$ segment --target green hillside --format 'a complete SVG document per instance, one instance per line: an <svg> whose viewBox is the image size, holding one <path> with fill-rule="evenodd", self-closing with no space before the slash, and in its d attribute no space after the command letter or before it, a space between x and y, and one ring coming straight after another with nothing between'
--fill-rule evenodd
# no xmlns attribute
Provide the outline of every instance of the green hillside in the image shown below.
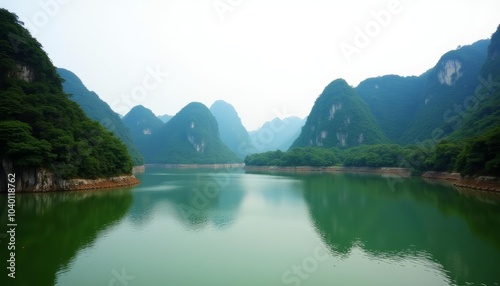
<svg viewBox="0 0 500 286"><path fill-rule="evenodd" d="M416 109L415 118L406 131L404 132L399 141L402 143L409 144L420 142L430 139L435 139L442 138L452 132L456 125L453 121L453 116L457 113L464 113L465 110L463 106L467 97L473 95L479 83L479 76L480 70L486 58L486 51L490 40L481 40L471 45L462 47L456 50L449 52L442 56L437 65L425 74L426 79Z"/></svg>
<svg viewBox="0 0 500 286"><path fill-rule="evenodd" d="M370 110L376 120L377 120L386 136L393 142L399 142L402 135L406 130L414 119L416 113L419 100L423 90L423 86L425 82L425 75L418 77L414 76L410 77L403 77L395 75L387 75L379 77L367 79L361 82L356 88L356 90L362 99L367 103Z"/></svg>
<svg viewBox="0 0 500 286"><path fill-rule="evenodd" d="M480 72L480 82L474 93L469 96L470 100L464 104L464 108L468 112L464 114L453 114L452 121L457 130L450 135L450 140L457 140L466 138L475 137L483 133L493 126L500 126L500 25L491 38L491 42L488 48L488 53L487 58Z"/></svg>
<svg viewBox="0 0 500 286"><path fill-rule="evenodd" d="M220 138L226 145L229 149L240 157L243 158L255 149L252 145L250 137L247 131L233 106L226 102L221 100L218 100L211 105L210 110L216 119L219 127Z"/></svg>
<svg viewBox="0 0 500 286"><path fill-rule="evenodd" d="M145 155L144 154L152 152L150 147L150 143L151 135L157 132L164 124L160 119L156 117L154 113L150 110L141 105L138 105L131 109L122 119L123 123L127 126L130 131L133 141L139 150L141 154Z"/></svg>
<svg viewBox="0 0 500 286"><path fill-rule="evenodd" d="M100 99L96 93L89 91L78 77L70 71L62 68L57 68L57 71L63 80L63 88L64 92L71 95L70 99L76 102L84 111L88 117L100 123L117 137L126 145L135 165L142 165L144 162L143 158L133 141L130 133L128 129L117 114L111 109L107 103Z"/></svg>
<svg viewBox="0 0 500 286"><path fill-rule="evenodd" d="M199 164L232 163L243 161L227 147L220 139L218 125L215 118L207 107L200 103L194 102L187 105L180 111L168 122L155 133L152 134L149 141L149 148L150 152L144 154L147 163L176 164Z"/></svg>
<svg viewBox="0 0 500 286"><path fill-rule="evenodd" d="M364 144L376 144L388 142L382 131L370 112L367 105L359 96L355 90L351 87L342 79L337 79L328 85L317 99L299 136L290 148L311 146L347 148Z"/></svg>
<svg viewBox="0 0 500 286"><path fill-rule="evenodd" d="M45 168L64 178L83 177L89 178L104 177L122 174L130 174L132 167L132 161L124 144L98 123L89 119L78 105L69 99L63 91L61 80L55 68L41 46L20 23L17 16L4 9L0 9L0 135L0 160L12 162L14 170ZM3 163L0 170L2 185L5 179Z"/></svg>

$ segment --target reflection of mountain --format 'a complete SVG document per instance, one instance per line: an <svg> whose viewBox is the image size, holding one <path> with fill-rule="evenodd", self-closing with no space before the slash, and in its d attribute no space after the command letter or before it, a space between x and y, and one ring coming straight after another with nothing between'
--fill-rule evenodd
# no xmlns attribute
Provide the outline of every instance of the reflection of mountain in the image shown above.
<svg viewBox="0 0 500 286"><path fill-rule="evenodd" d="M418 179L410 179L395 183L396 188L393 193L390 188L391 180L372 176L338 175L329 175L305 180L304 196L309 208L312 220L318 232L334 253L346 256L355 246L360 246L366 251L378 257L402 257L411 256L416 253L426 253L431 255L433 260L442 265L450 279L461 285L468 282L491 285L500 280L497 269L500 264L500 229L498 229L500 208L499 204L488 204L472 198L461 195L451 188L447 189L426 183Z"/></svg>
<svg viewBox="0 0 500 286"><path fill-rule="evenodd" d="M119 221L126 213L132 202L131 190L115 190L111 191L81 192L67 192L61 193L16 195L16 220L18 224L16 231L16 277L14 283L5 273L5 269L1 270L0 285L55 285L57 273L67 268L77 253L83 249L92 245L96 238L104 231ZM7 213L6 205L2 204L0 208L0 215L1 233L6 233L7 218L5 214ZM0 252L2 259L9 256L3 240Z"/></svg>
<svg viewBox="0 0 500 286"><path fill-rule="evenodd" d="M235 220L237 213L245 194L241 184L241 170L228 170L224 169L203 171L174 169L164 169L158 168L137 176L143 183L134 190L134 198L135 202L128 214L134 224L141 227L145 225L155 211L174 212L177 217L188 226L192 228L201 228L207 226L210 221L218 228L223 228L228 226Z"/></svg>

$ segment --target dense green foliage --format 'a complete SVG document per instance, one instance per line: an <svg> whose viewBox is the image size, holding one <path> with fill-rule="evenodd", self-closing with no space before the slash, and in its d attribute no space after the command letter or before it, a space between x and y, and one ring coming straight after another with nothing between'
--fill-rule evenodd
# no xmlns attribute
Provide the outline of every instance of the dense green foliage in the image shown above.
<svg viewBox="0 0 500 286"><path fill-rule="evenodd" d="M254 151L248 132L242 123L236 111L233 106L226 102L219 99L218 101L214 102L210 108L211 112L216 119L219 127L220 138L225 145L233 152L242 158Z"/></svg>
<svg viewBox="0 0 500 286"><path fill-rule="evenodd" d="M4 9L0 9L0 155L0 159L12 160L14 169L44 167L55 172L55 174L65 178L78 177L96 178L131 173L132 162L125 146L109 132L96 122L87 118L81 108L75 103L68 99L62 88L61 80L50 60L39 44L18 21L17 16Z"/></svg>
<svg viewBox="0 0 500 286"><path fill-rule="evenodd" d="M488 50L488 56L481 70L480 79L480 83L475 92L469 97L464 106L467 112L460 114L454 114L453 121L456 130L450 136L450 140L460 140L466 138L475 137L479 136L493 126L500 126L500 35L500 25L493 35Z"/></svg>
<svg viewBox="0 0 500 286"><path fill-rule="evenodd" d="M414 119L401 137L400 142L404 144L412 144L430 139L437 140L441 139L453 132L456 128L456 119L461 117L467 110L468 100L466 99L474 94L476 88L480 82L478 77L481 68L486 58L486 53L489 40L482 40L468 46L464 46L459 49L449 52L442 56L436 66L423 75L425 82L418 102Z"/></svg>
<svg viewBox="0 0 500 286"><path fill-rule="evenodd" d="M486 175L494 175L499 176L500 172L500 126L492 128L479 137L471 140L467 143L456 159L456 169L463 175L473 175L477 174Z"/></svg>
<svg viewBox="0 0 500 286"><path fill-rule="evenodd" d="M274 151L250 155L245 158L245 164L252 166L328 166L363 167L399 167L408 168L415 173L420 173L426 171L458 172L464 175L500 175L500 127L496 126L477 138L471 138L464 142L452 142L444 139L434 146L426 144L402 146L394 144L364 145L346 149L310 147L292 149L286 152Z"/></svg>
<svg viewBox="0 0 500 286"><path fill-rule="evenodd" d="M123 122L130 131L131 136L135 145L139 150L141 154L145 154L151 151L150 148L150 139L151 135L157 132L164 124L160 119L156 117L152 111L148 109L141 105L138 105L131 109L122 119Z"/></svg>
<svg viewBox="0 0 500 286"><path fill-rule="evenodd" d="M339 164L341 162L334 153L328 149L312 147L298 147L285 152L279 150L275 151L270 151L263 153L254 154L250 155L245 158L245 164L251 166L330 166Z"/></svg>
<svg viewBox="0 0 500 286"><path fill-rule="evenodd" d="M386 136L393 142L399 143L400 138L413 120L415 116L417 106L422 92L425 76L415 77L402 77L395 75L389 75L381 77L366 79L357 86L356 90L360 96L368 105L371 112L379 124Z"/></svg>
<svg viewBox="0 0 500 286"><path fill-rule="evenodd" d="M342 79L338 79L328 85L317 99L309 115L300 135L292 145L291 148L298 147L313 146L332 147L336 146L342 148L357 146L363 144L378 144L387 142L386 138L370 112L367 105L359 96L355 90L351 87Z"/></svg>
<svg viewBox="0 0 500 286"><path fill-rule="evenodd" d="M143 154L147 163L172 164L199 164L232 163L243 161L227 147L220 139L217 121L206 106L200 103L192 102L185 107L180 111L169 121L149 137L148 149L144 150Z"/></svg>
<svg viewBox="0 0 500 286"><path fill-rule="evenodd" d="M57 70L63 81L63 88L64 92L71 95L69 98L79 104L88 117L100 123L117 137L126 145L135 165L142 165L144 161L139 151L135 145L128 129L117 114L111 109L107 103L100 99L96 93L89 91L75 74L65 69L59 68Z"/></svg>

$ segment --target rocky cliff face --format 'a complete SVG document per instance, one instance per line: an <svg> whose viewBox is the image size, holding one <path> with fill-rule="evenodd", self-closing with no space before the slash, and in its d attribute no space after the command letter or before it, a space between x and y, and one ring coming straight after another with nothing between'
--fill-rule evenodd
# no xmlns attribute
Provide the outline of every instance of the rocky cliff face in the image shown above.
<svg viewBox="0 0 500 286"><path fill-rule="evenodd" d="M15 185L16 193L21 192L43 192L56 191L79 190L84 190L108 188L123 187L138 184L139 182L133 175L129 176L123 176L101 179L92 180L84 179L73 179L67 180L57 177L54 173L42 168L24 168L19 172L13 173L13 165L11 161L4 159L2 161L2 167L0 171L0 192L7 192L7 188L8 184L7 179L8 174L15 174Z"/></svg>

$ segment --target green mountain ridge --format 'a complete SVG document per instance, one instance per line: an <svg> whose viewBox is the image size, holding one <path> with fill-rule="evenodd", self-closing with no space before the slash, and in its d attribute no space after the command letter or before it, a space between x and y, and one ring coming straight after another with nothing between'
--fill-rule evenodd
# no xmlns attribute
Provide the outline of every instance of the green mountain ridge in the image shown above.
<svg viewBox="0 0 500 286"><path fill-rule="evenodd" d="M326 147L337 147L344 148L356 146L364 144L375 144L384 143L388 141L378 124L373 117L367 105L361 98L354 89L347 84L345 80L341 79L337 79L330 83L316 101L299 136L295 141L290 148L311 146Z"/></svg>
<svg viewBox="0 0 500 286"><path fill-rule="evenodd" d="M66 69L61 68L57 68L57 71L63 80L63 88L64 92L71 95L69 98L78 104L84 111L88 117L98 122L120 139L126 146L133 160L134 165L138 166L144 164L144 159L135 145L129 130L124 124L118 115L111 109L107 103L100 99L96 93L88 90L80 79L72 72Z"/></svg>
<svg viewBox="0 0 500 286"><path fill-rule="evenodd" d="M464 46L456 50L446 53L431 70L424 74L425 80L422 94L420 95L416 109L415 118L406 131L403 133L399 142L406 144L416 143L431 139L435 141L443 138L453 132L454 128L449 116L456 112L465 112L465 110L458 110L468 96L473 95L479 83L479 72L486 59L486 53L489 40L481 40L471 45Z"/></svg>
<svg viewBox="0 0 500 286"><path fill-rule="evenodd" d="M132 108L122 119L123 123L127 126L130 131L133 141L139 150L141 154L145 154L151 152L150 147L150 139L151 135L157 132L164 124L150 109L148 109L141 105L139 105Z"/></svg>
<svg viewBox="0 0 500 286"><path fill-rule="evenodd" d="M384 133L390 141L399 143L402 135L408 128L414 119L416 114L419 98L423 90L423 85L425 81L425 75L421 76L402 77L397 75L387 75L379 77L367 79L361 82L356 88L356 90L362 99L367 103L370 110L374 117L379 123Z"/></svg>
<svg viewBox="0 0 500 286"><path fill-rule="evenodd" d="M238 114L232 105L222 100L216 100L210 108L211 113L213 114L217 121L219 126L220 138L230 150L242 158L251 153L256 149L252 145L252 143L249 134L245 127L244 127Z"/></svg>
<svg viewBox="0 0 500 286"><path fill-rule="evenodd" d="M218 125L217 121L208 108L200 102L192 102L179 111L170 121L153 133L149 139L149 148L144 154L146 163L161 164L220 164L241 162L242 160L227 147L220 139Z"/></svg>

